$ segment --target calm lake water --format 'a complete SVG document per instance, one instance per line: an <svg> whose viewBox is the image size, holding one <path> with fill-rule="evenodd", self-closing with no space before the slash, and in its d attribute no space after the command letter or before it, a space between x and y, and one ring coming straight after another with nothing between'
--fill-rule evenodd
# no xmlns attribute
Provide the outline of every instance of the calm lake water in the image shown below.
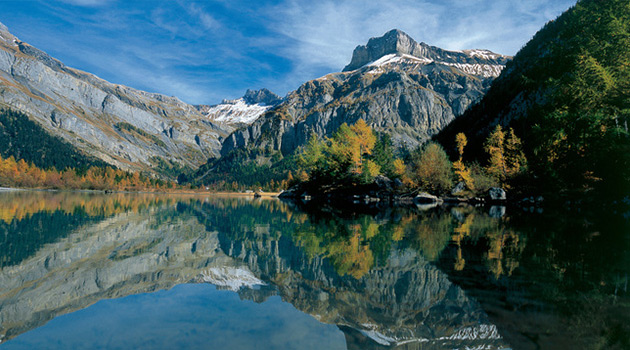
<svg viewBox="0 0 630 350"><path fill-rule="evenodd" d="M630 349L630 226L628 218L613 212L587 212L576 209L471 208L466 207L371 209L360 212L302 207L276 200L190 196L15 192L0 194L0 349L491 349Z"/></svg>

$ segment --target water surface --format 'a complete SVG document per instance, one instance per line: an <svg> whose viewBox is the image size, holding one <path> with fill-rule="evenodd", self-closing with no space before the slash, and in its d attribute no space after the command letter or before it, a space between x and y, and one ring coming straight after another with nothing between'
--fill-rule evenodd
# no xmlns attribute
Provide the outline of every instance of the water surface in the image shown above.
<svg viewBox="0 0 630 350"><path fill-rule="evenodd" d="M484 349L629 348L630 303L627 284L630 261L628 220L621 214L570 210L454 207L422 210L416 207L343 211L327 208L311 208L272 200L187 196L20 192L0 195L0 349L170 349L175 348L256 349L442 349L473 348Z"/></svg>

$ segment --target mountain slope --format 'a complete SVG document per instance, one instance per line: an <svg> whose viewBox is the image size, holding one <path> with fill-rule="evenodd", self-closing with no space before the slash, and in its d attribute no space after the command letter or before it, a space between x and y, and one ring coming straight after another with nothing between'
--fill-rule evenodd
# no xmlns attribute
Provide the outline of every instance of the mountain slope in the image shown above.
<svg viewBox="0 0 630 350"><path fill-rule="evenodd" d="M246 148L271 149L279 151L286 155L305 143L312 133L322 136L331 135L342 123L352 124L362 117L375 130L390 133L395 143L400 146L414 147L438 132L472 103L478 101L487 90L493 78L498 75L509 58L482 50L456 52L443 50L423 43L419 44L400 30L393 30L378 38L372 38L366 46L360 46L356 49L351 63L340 73L334 73L306 83L286 97L283 103L263 115L251 125L235 132L227 138L221 151L224 156L232 150Z"/></svg>
<svg viewBox="0 0 630 350"><path fill-rule="evenodd" d="M483 159L483 140L497 124L513 127L522 137L533 175L552 188L569 188L576 189L605 188L612 193L630 193L628 120L630 116L630 4L626 1L616 0L606 1L584 0L539 31L508 65L482 101L442 131L436 139L451 149L457 132L465 132L469 139L468 153L472 158Z"/></svg>
<svg viewBox="0 0 630 350"><path fill-rule="evenodd" d="M126 170L150 170L159 164L170 164L196 167L210 157L218 155L220 147L219 138L227 136L231 129L224 128L207 119L193 107L175 98L141 91L107 82L93 75L68 67L45 53L19 40L0 24L0 105L25 113L54 135L58 135L85 152Z"/></svg>

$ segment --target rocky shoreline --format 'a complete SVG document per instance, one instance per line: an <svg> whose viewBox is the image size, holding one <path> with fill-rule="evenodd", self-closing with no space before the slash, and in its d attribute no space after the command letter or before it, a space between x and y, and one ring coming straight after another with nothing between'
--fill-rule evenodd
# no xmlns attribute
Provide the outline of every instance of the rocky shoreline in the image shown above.
<svg viewBox="0 0 630 350"><path fill-rule="evenodd" d="M448 196L439 196L424 192L403 192L403 185L397 180L391 180L383 176L378 176L372 184L347 187L326 188L326 189L310 187L308 183L300 183L280 193L278 197L284 199L297 200L305 202L324 203L335 205L371 205L388 206L413 205L423 208L430 208L442 205L468 205L479 206L508 205L507 193L504 189L496 187L490 189L484 197ZM542 197L535 199L531 197L532 204L541 203ZM531 198L525 198L528 203Z"/></svg>

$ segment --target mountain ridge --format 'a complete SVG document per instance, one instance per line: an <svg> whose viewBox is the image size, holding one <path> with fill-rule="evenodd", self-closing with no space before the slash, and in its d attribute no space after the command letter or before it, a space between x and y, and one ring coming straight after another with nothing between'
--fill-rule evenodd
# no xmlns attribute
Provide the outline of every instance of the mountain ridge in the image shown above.
<svg viewBox="0 0 630 350"><path fill-rule="evenodd" d="M443 63L451 64L460 63L470 64L489 63L497 65L505 65L511 57L497 54L488 50L464 50L460 51L446 50L433 46L431 46L423 42L419 43L402 31L398 29L394 29L389 31L380 37L371 37L366 45L359 45L354 49L351 61L341 72L346 72L358 69L389 54L393 54L408 55L422 59L422 58Z"/></svg>
<svg viewBox="0 0 630 350"><path fill-rule="evenodd" d="M494 59L484 59L482 54L478 51L452 53L457 57L466 57L457 64L426 59L399 53L386 55L355 70L332 73L306 82L286 96L280 104L266 112L249 125L238 128L222 142L221 158L210 159L192 178L194 183L202 182L209 184L235 181L247 186L272 180L279 182L286 178L291 169L292 155L314 135L319 138L331 137L343 123L351 125L362 119L376 132L389 134L394 146L410 150L428 140L485 94L495 76L505 67ZM482 55L475 58L476 66L468 63L472 55ZM503 61L509 60L509 56L500 56Z"/></svg>
<svg viewBox="0 0 630 350"><path fill-rule="evenodd" d="M169 164L173 166L197 167L208 158L219 154L220 140L233 130L207 120L194 106L185 103L177 98L143 91L117 84L110 83L92 74L71 68L44 52L20 40L9 32L3 24L0 28L0 105L26 114L52 134L61 137L84 152L125 170L142 171L155 174L161 174L160 164ZM118 128L117 125L131 125L126 128Z"/></svg>
<svg viewBox="0 0 630 350"><path fill-rule="evenodd" d="M328 136L344 122L351 124L362 118L378 131L391 130L395 143L414 147L437 132L484 94L492 78L502 70L503 63L509 60L509 56L476 57L477 50L467 54L462 52L438 51L450 62L409 58L399 52L411 52L420 45L400 30L392 30L379 39L372 38L366 47L382 47L379 42L391 43L394 38L403 38L407 49L398 49L393 60L376 65L364 65L365 61L373 62L379 58L368 56L358 60L357 50L362 52L361 46L355 49L354 62L347 66L344 72L334 73L306 82L296 90L288 94L284 101L274 109L264 114L250 126L235 131L223 143L221 154L225 155L234 149L248 147L251 143L264 148L270 147L287 155L305 142L313 131L319 136ZM482 65L494 65L497 69L489 71L467 69L470 61ZM386 55L390 50L384 49L377 52ZM357 65L362 66L353 70L346 70ZM430 57L439 58L436 53ZM385 96L390 92L395 96Z"/></svg>

